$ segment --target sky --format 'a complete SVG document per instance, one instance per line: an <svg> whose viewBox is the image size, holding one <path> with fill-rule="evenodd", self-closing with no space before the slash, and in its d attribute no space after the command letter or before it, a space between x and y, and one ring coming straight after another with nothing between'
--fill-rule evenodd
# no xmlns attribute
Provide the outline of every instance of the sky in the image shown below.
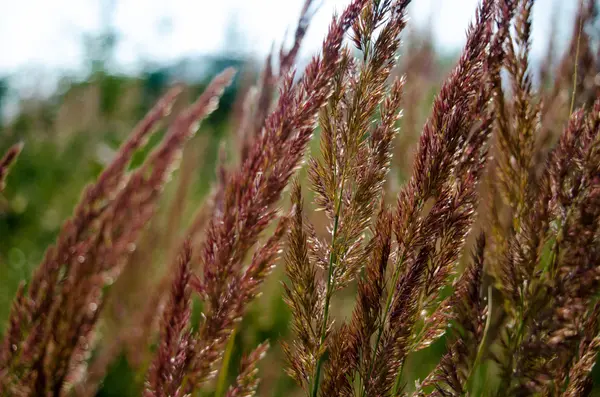
<svg viewBox="0 0 600 397"><path fill-rule="evenodd" d="M135 70L149 62L166 63L201 54L208 54L220 51L227 42L227 28L234 25L243 51L261 56L267 53L273 43L280 43L286 31L294 28L303 0L52 0L0 0L0 75L26 75L33 70L80 70L86 57L81 35L97 33L103 25L102 2L114 1L113 11L109 18L119 37L119 44L116 49L116 64L124 70ZM464 42L466 28L473 15L479 0L413 0L410 22L423 27L430 20L437 48L445 52L459 51ZM534 10L533 55L541 57L545 50L553 15L557 15L558 40L569 38L577 0L538 0ZM308 55L318 50L333 11L342 9L350 0L320 0L322 4L310 27L302 54Z"/></svg>

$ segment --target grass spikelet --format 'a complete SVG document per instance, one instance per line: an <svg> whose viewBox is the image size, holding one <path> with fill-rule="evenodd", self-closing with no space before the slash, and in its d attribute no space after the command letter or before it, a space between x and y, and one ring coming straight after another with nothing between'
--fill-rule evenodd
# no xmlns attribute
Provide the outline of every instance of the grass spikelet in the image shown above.
<svg viewBox="0 0 600 397"><path fill-rule="evenodd" d="M469 388L469 382L474 375L478 361L485 330L487 308L482 291L482 287L484 263L485 237L479 236L471 262L463 274L457 282L455 292L440 305L443 310L440 317L444 317L442 313L448 313L448 317L440 322L453 325L447 340L448 350L432 373L421 383L420 395L439 396L462 396L471 392ZM431 389L429 393L425 394L427 389Z"/></svg>
<svg viewBox="0 0 600 397"><path fill-rule="evenodd" d="M17 349L19 356L11 359L11 367L20 374L20 381L14 386L38 395L54 394L59 395L68 384L70 369L77 366L84 354L103 303L102 294L105 276L118 276L124 257L136 241L141 229L153 213L156 199L184 144L194 131L193 126L213 110L220 95L231 79L233 72L227 71L215 79L198 101L177 118L161 144L139 169L135 170L123 186L124 171L130 157L155 125L167 112L178 91L171 91L145 118L122 148L114 161L99 178L97 183L87 189L71 220L64 224L56 245L48 250L43 262L36 271L28 290L28 297L34 304L28 307L30 321Z"/></svg>
<svg viewBox="0 0 600 397"><path fill-rule="evenodd" d="M445 83L434 103L433 112L424 129L416 156L412 178L398 196L398 206L394 219L394 230L397 242L397 251L383 310L383 317L375 336L374 355L369 361L369 373L362 395L394 393L400 392L402 365L414 341L412 335L427 334L414 328L419 313L436 300L435 295L430 295L450 274L473 218L474 190L485 158L486 148L485 143L490 132L490 120L483 105L487 102L489 93L480 97L475 94L484 80L484 66L489 62L480 40L484 36L488 42L493 38L491 23L495 10L493 2L484 1L478 11L475 25L469 30L466 47L457 66ZM438 245L438 238L451 237L449 244ZM433 205L428 213L425 209L426 203L433 201ZM439 267L434 259L440 255Z"/></svg>
<svg viewBox="0 0 600 397"><path fill-rule="evenodd" d="M574 113L557 146L551 155L539 191L540 198L532 208L535 212L526 218L523 229L511 239L505 266L509 274L502 279L503 285L511 287L505 290L510 315L518 326L507 330L504 340L506 351L501 362L505 372L505 379L511 379L512 392L525 393L558 390L568 382L568 373L578 341L582 337L581 326L588 310L586 304L591 297L590 292L596 288L595 271L588 265L595 262L597 253L592 242L598 227L598 211L596 179L588 171L598 169L598 160L595 155L598 138L596 104L593 112L586 115L583 110ZM550 253L545 260L541 253L546 246Z"/></svg>
<svg viewBox="0 0 600 397"><path fill-rule="evenodd" d="M331 350L330 365L326 370L322 391L324 395L352 395L354 378L359 378L359 384L363 384L368 378L368 361L361 358L372 356L371 338L382 320L381 316L383 303L381 298L385 289L387 268L392 250L392 215L382 202L373 232L374 236L368 245L366 251L370 253L364 272L364 276L359 279L357 301L350 324L343 327L334 334L334 339L331 344Z"/></svg>
<svg viewBox="0 0 600 397"><path fill-rule="evenodd" d="M330 219L331 240L330 244L316 243L310 245L320 250L313 250L312 255L324 268L324 276L315 279L316 291L324 291L323 312L313 312L313 323L317 324L318 339L317 344L303 347L304 351L310 351L309 360L315 360L314 364L303 365L304 369L312 369L312 373L300 375L301 384L310 386L310 396L317 397L331 323L329 312L332 296L354 279L366 256L363 235L370 223L388 171L391 154L391 144L395 135L403 84L402 78L393 84L388 95L385 89L386 82L396 61L395 55L399 47L399 36L405 25L406 8L410 2L386 0L369 4L355 21L353 27L353 40L358 50L362 51L362 62L357 64L348 51L344 52L334 79L334 89L327 105L320 113L319 121L322 127L321 148L322 159L313 158L310 162L309 176L318 206L323 209ZM370 124L378 109L382 115L381 123L372 128ZM382 28L378 36L373 35L378 28ZM305 343L302 337L298 343ZM291 361L292 368L297 365Z"/></svg>
<svg viewBox="0 0 600 397"><path fill-rule="evenodd" d="M269 347L268 342L260 345L246 357L243 358L235 385L231 386L226 395L226 397L251 397L255 395L257 391L259 382L257 365L261 359L264 358Z"/></svg>
<svg viewBox="0 0 600 397"><path fill-rule="evenodd" d="M30 280L19 283L0 345L0 395L10 397L82 397L113 393L113 379L126 379L127 386L116 394L138 393L146 397L251 396L258 394L260 360L265 356L261 386L265 394L346 397L586 396L594 393L600 332L600 110L597 41L593 28L599 14L596 0L580 0L573 37L557 71L550 62L541 68L542 86L534 84L532 46L534 0L481 0L458 61L447 76L433 76L442 68L429 35L422 45L408 45L407 61L396 69L410 0L351 0L341 14L333 17L319 54L310 59L303 73L296 73L300 50L317 3L305 0L289 43L270 51L260 75L245 74L228 121L216 116L208 134L186 146L201 122L214 110L235 73L229 69L217 76L191 106L181 107L162 136L145 145L184 88L170 89L138 124L94 183L89 185ZM11 188L0 209L8 231L0 261L10 280L40 252L37 242L21 241L33 205L45 232L52 233L52 202L40 213L38 200L27 198L28 183ZM23 156L10 183L27 181L32 164L60 165L31 161L38 156ZM0 161L0 189L21 147L15 144ZM193 184L214 160L217 155L214 185ZM226 129L228 133L218 153L208 153L201 174L196 174L201 149L213 150ZM164 189L183 155L178 187ZM48 134L36 149L60 143L62 134ZM20 116L7 130L29 129ZM64 151L79 166L90 158ZM400 107L408 100L409 116L405 122ZM426 120L423 102L429 98L432 106ZM267 357L268 339L278 345ZM161 212L161 200L169 200L170 207ZM412 159L412 167L392 153ZM88 145L103 144L106 134ZM289 192L291 207L281 201ZM237 375L230 363L240 361ZM280 258L286 268L275 271ZM429 89L442 84L436 96Z"/></svg>
<svg viewBox="0 0 600 397"><path fill-rule="evenodd" d="M288 372L292 378L308 392L310 385L310 379L315 370L316 360L315 354L319 353L319 330L317 320L323 317L323 288L317 284L317 270L314 262L310 260L307 243L308 236L305 230L301 186L295 181L292 187L291 198L293 205L293 217L286 254L286 272L290 282L284 285L285 291L285 299L293 314L293 321L292 325L296 340L284 346L289 365Z"/></svg>
<svg viewBox="0 0 600 397"><path fill-rule="evenodd" d="M354 0L339 17L334 19L323 45L322 56L313 58L300 81L294 84L292 74L284 80L280 97L273 112L266 120L263 132L252 145L247 158L238 170L229 173L225 186L221 212L216 212L209 223L202 256L203 268L202 289L207 299L206 319L199 332L199 341L191 371L192 384L197 387L212 376L211 368L219 361L222 349L229 337L234 323L241 316L249 298L243 294L238 294L236 288L240 281L240 267L246 254L269 224L278 216L273 208L300 161L313 130L317 112L327 100L331 92L330 80L334 74L341 55L341 46L344 34L365 4L366 0Z"/></svg>
<svg viewBox="0 0 600 397"><path fill-rule="evenodd" d="M163 315L160 339L161 343L149 373L146 390L144 396L149 397L176 396L185 375L184 371L190 359L193 348L193 341L189 326L189 320L191 313L190 282L191 276L190 263L193 256L189 239L184 244L178 259L177 273L172 284L169 300Z"/></svg>

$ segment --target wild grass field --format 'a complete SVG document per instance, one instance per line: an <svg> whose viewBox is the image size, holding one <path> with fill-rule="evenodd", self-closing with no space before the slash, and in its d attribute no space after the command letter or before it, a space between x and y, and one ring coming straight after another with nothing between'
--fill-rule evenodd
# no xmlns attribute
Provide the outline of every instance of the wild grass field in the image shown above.
<svg viewBox="0 0 600 397"><path fill-rule="evenodd" d="M532 0L482 0L466 30L466 46L455 60L440 56L428 35L415 33L406 14L411 0L353 0L333 18L321 49L302 69L298 54L317 2L306 0L289 46L276 50L259 66L227 58L213 62L207 81L179 83L161 73L132 77L97 68L83 80L66 79L52 96L21 99L17 115L1 123L0 160L0 396L416 396L600 396L600 375L595 367L600 340L600 39L597 0L581 0L565 52L559 52L551 42L545 59L533 61L531 52Z"/></svg>

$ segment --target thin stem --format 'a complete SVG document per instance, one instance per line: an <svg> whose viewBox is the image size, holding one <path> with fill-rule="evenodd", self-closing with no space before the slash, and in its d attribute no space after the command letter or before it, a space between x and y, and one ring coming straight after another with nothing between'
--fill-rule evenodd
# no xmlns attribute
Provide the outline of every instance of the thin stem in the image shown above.
<svg viewBox="0 0 600 397"><path fill-rule="evenodd" d="M503 388L499 390L497 396L508 396L511 389L512 381L510 378L515 370L515 366L518 362L518 352L517 350L521 343L524 334L527 317L527 313L525 307L525 301L524 292L520 294L521 301L518 310L517 320L520 319L516 334L510 336L508 352L509 356L509 362L508 369L510 370L503 375L508 378L503 379L508 387Z"/></svg>
<svg viewBox="0 0 600 397"><path fill-rule="evenodd" d="M340 215L342 207L343 201L342 201L344 185L344 177L342 173L342 183L339 195L336 212L334 220L334 225L332 235L331 251L329 256L328 275L325 302L323 321L321 329L319 347L319 351L325 340L328 322L330 301L334 285L333 272L335 261L335 246L339 224ZM311 397L317 397L320 375L323 363L323 355L320 355L318 359L312 386Z"/></svg>
<svg viewBox="0 0 600 397"><path fill-rule="evenodd" d="M398 391L400 387L400 383L402 378L403 371L405 364L405 362L407 361L403 360L399 371L396 377L396 378L392 393L392 397L396 397L398 395Z"/></svg>
<svg viewBox="0 0 600 397"><path fill-rule="evenodd" d="M235 339L237 331L237 328L235 328L229 338L222 361L220 372L217 380L217 384L215 393L215 397L221 397L225 395L226 391L227 375L228 375L231 358L233 350L235 343Z"/></svg>

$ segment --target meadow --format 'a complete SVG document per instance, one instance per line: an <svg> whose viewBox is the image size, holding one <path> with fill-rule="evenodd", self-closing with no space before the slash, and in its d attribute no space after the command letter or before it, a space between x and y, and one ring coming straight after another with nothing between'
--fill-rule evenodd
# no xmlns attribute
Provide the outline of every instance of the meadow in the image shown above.
<svg viewBox="0 0 600 397"><path fill-rule="evenodd" d="M212 62L207 81L174 83L162 73L131 77L96 68L85 80L65 80L51 97L22 99L17 115L1 124L0 159L0 396L349 396L600 396L600 374L595 366L600 340L600 40L597 1L581 0L566 51L560 53L550 41L546 58L534 64L530 50L533 0L482 0L466 30L466 45L456 60L438 55L429 36L412 29L406 12L411 0L353 0L333 18L321 49L301 70L297 58L317 2L306 0L289 46L274 51L259 66L227 58Z"/></svg>

